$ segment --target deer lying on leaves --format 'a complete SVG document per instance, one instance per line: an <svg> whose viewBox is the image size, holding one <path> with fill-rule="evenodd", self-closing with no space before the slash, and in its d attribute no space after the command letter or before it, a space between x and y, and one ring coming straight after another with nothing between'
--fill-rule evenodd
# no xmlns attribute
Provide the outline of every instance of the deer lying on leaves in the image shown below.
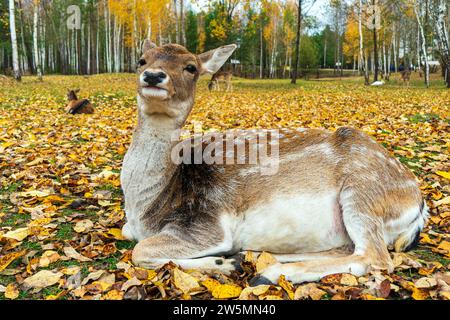
<svg viewBox="0 0 450 320"><path fill-rule="evenodd" d="M67 96L69 102L65 109L66 112L70 114L79 114L83 113L88 114L92 114L94 113L94 109L92 105L88 99L81 99L79 100L76 95L80 90L81 89L78 89L74 90L68 90Z"/></svg>
<svg viewBox="0 0 450 320"><path fill-rule="evenodd" d="M171 261L183 267L230 272L239 267L243 251L269 251L279 260L255 276L249 284L276 283L281 274L294 283L318 280L328 274L348 272L358 276L366 273L371 268L383 268L391 272L394 266L387 248L405 252L414 246L427 219L428 210L413 174L370 137L354 128L342 127L333 132L315 129L286 129L279 136L279 170L271 175L262 175L258 164L207 164L204 160L199 164L174 163L172 149L178 144L172 139L184 124L193 106L197 80L202 73L216 73L237 47L233 45L223 46L199 55L192 54L180 45L170 44L159 47L146 40L139 63L137 87L138 121L131 144L123 160L121 182L125 198L126 223L122 230L124 237L138 241L132 253L132 261L141 267L154 268ZM203 139L200 144L201 151L205 151L212 145ZM236 145L249 142L244 138L233 140ZM184 141L195 143L195 137Z"/></svg>
<svg viewBox="0 0 450 320"><path fill-rule="evenodd" d="M223 81L226 85L226 91L232 91L232 85L231 81L232 77L232 72L220 71L219 71L214 74L213 75L208 85L209 92L210 91L214 90L218 91L220 89L219 87L219 83Z"/></svg>

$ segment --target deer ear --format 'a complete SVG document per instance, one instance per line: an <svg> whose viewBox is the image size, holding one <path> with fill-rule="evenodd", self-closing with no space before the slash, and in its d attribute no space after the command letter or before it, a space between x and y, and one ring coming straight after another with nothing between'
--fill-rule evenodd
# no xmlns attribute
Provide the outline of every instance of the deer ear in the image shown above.
<svg viewBox="0 0 450 320"><path fill-rule="evenodd" d="M223 46L213 50L211 50L201 54L198 56L202 64L202 73L209 73L213 74L217 72L223 65L232 54L237 47L234 43L229 45Z"/></svg>
<svg viewBox="0 0 450 320"><path fill-rule="evenodd" d="M79 93L80 91L80 89L78 87L77 89L73 91L76 93Z"/></svg>
<svg viewBox="0 0 450 320"><path fill-rule="evenodd" d="M155 44L148 39L145 39L142 45L142 53L148 52L147 51L157 47L156 44Z"/></svg>

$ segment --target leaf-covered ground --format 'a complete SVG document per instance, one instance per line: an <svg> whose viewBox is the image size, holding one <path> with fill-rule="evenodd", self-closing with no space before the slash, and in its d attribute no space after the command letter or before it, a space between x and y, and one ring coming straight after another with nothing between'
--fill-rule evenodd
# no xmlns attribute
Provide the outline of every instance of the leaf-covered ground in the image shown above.
<svg viewBox="0 0 450 320"><path fill-rule="evenodd" d="M286 81L265 81L235 80L233 93L216 92L208 94L205 79L200 82L196 105L186 127L191 129L193 120L202 122L204 130L236 128L305 127L335 128L345 125L357 127L372 136L417 175L424 195L431 210L431 220L422 234L419 248L406 254L392 254L396 266L395 273L390 275L378 270L359 278L346 274L328 276L316 283L293 285L281 278L278 286L263 286L248 288L247 282L255 272L274 262L270 254L248 254L243 265L244 272L226 276L218 273L208 274L193 270L183 270L171 263L157 270L145 270L132 266L130 256L135 243L122 239L120 231L124 216L119 177L122 158L128 146L136 119L135 84L134 75L119 74L84 77L66 76L47 76L42 83L26 76L20 85L1 78L0 101L0 299L313 299L450 299L450 172L450 93L435 80L431 89L426 89L416 80L418 87L404 88L395 79L388 85L376 88L363 86L360 79L309 81L294 87ZM96 108L96 114L70 116L64 113L66 89L81 87L80 97L88 97Z"/></svg>

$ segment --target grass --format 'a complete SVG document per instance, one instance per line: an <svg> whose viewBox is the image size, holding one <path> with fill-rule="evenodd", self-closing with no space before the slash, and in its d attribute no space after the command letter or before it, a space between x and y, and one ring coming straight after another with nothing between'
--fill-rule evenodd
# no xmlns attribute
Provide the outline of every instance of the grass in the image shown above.
<svg viewBox="0 0 450 320"><path fill-rule="evenodd" d="M74 235L74 233L72 229L72 225L69 223L64 223L60 225L56 235L56 238L60 240L67 240L71 239Z"/></svg>

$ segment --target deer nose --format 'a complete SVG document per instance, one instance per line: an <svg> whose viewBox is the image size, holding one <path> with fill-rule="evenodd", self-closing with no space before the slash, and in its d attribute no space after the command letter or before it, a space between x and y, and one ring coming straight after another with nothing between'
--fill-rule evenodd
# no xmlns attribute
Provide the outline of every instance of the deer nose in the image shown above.
<svg viewBox="0 0 450 320"><path fill-rule="evenodd" d="M143 80L150 85L156 85L162 82L167 76L164 72L153 72L145 71L143 75Z"/></svg>

